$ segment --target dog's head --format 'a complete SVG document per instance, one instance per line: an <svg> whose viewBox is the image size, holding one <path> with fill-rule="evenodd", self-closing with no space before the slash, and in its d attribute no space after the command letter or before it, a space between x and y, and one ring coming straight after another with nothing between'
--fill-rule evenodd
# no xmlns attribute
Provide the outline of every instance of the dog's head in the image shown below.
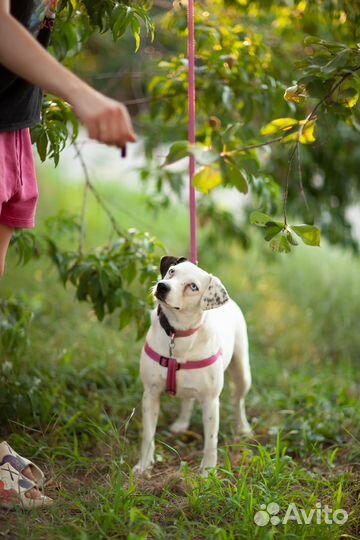
<svg viewBox="0 0 360 540"><path fill-rule="evenodd" d="M209 310L223 305L229 298L227 291L219 279L203 270L183 257L176 257L166 256L161 259L160 268L162 279L158 282L154 288L154 296L163 305L176 310Z"/></svg>

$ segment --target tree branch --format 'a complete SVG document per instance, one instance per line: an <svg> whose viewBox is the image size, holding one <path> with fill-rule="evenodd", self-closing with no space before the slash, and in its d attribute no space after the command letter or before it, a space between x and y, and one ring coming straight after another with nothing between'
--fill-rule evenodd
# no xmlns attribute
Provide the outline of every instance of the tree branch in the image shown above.
<svg viewBox="0 0 360 540"><path fill-rule="evenodd" d="M309 121L313 120L316 116L316 112L319 107L326 102L345 81L353 76L356 72L360 70L360 65L342 76L338 82L334 84L334 85L330 90L315 106L306 119L304 124L300 130L301 133Z"/></svg>
<svg viewBox="0 0 360 540"><path fill-rule="evenodd" d="M130 238L130 237L126 230L120 228L115 218L105 203L102 197L91 182L87 166L84 159L79 147L75 141L73 144L78 158L80 162L84 175L85 179L85 183L84 200L86 193L87 189L90 189L99 205L103 208L112 226L114 231L121 237ZM80 254L83 248L83 239L84 233L85 213L86 201L83 200L82 217L79 245Z"/></svg>
<svg viewBox="0 0 360 540"><path fill-rule="evenodd" d="M333 86L327 94L320 100L316 104L307 116L304 122L300 127L297 134L296 140L289 156L287 172L284 181L283 206L284 222L287 223L287 203L289 186L289 182L292 164L295 154L297 154L298 162L299 177L300 189L304 199L307 210L309 210L302 181L300 161L300 139L303 134L305 128L309 123L317 118L316 112L326 101L330 99L346 80L352 77L356 72L360 70L360 65L349 72L345 73Z"/></svg>
<svg viewBox="0 0 360 540"><path fill-rule="evenodd" d="M220 155L221 157L232 156L230 155L235 155L240 152L243 152L263 147L274 144L281 141L283 138L283 136L261 143L259 143L243 147L239 149L233 150L229 152L223 151Z"/></svg>
<svg viewBox="0 0 360 540"><path fill-rule="evenodd" d="M310 209L307 200L306 196L302 179L301 161L300 152L300 144L297 144L296 147L297 160L298 170L298 179L300 188L300 192L303 198L305 206L308 212L310 212Z"/></svg>

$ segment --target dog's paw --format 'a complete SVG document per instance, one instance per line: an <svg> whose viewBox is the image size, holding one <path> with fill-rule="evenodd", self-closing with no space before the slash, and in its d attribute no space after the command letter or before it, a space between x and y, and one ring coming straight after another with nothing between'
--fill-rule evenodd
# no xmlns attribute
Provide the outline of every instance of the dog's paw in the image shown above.
<svg viewBox="0 0 360 540"><path fill-rule="evenodd" d="M141 464L140 462L136 464L132 469L133 476L136 477L140 476L142 473L142 469Z"/></svg>
<svg viewBox="0 0 360 540"><path fill-rule="evenodd" d="M137 478L141 477L150 478L151 476L151 466L147 467L147 468L143 466L141 462L139 461L133 468L132 470L133 476Z"/></svg>
<svg viewBox="0 0 360 540"><path fill-rule="evenodd" d="M182 433L188 430L190 424L177 420L171 424L170 428L169 428L171 432L175 434Z"/></svg>
<svg viewBox="0 0 360 540"><path fill-rule="evenodd" d="M243 437L251 437L253 434L252 428L248 422L244 423L242 423L237 426L237 434Z"/></svg>
<svg viewBox="0 0 360 540"><path fill-rule="evenodd" d="M200 471L199 469L200 475L204 478L208 478L210 473L210 471L213 476L216 476L217 474L216 466L204 466L202 463L200 466Z"/></svg>

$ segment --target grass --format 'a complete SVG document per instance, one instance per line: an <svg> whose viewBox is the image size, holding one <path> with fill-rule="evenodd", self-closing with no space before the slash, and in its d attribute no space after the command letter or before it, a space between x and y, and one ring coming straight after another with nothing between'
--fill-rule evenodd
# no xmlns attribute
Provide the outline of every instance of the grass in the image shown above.
<svg viewBox="0 0 360 540"><path fill-rule="evenodd" d="M253 385L246 404L254 430L254 439L240 440L234 431L229 380L222 395L218 471L205 480L195 474L201 459L202 431L200 410L195 411L190 431L174 438L167 429L177 412L177 401L164 396L157 435L157 462L152 479L136 482L130 471L138 456L141 429L140 406L142 388L138 376L138 361L141 343L135 343L131 327L119 334L115 316L99 324L88 306L75 302L72 291L63 289L53 268L43 259L19 268L11 253L6 276L1 285L1 296L17 295L29 303L35 315L29 331L32 346L19 358L3 356L0 366L0 401L1 435L20 452L42 464L51 480L47 491L58 501L51 509L29 513L0 511L1 536L12 539L77 540L165 538L188 539L323 539L358 538L360 534L360 432L359 382L357 378L360 341L356 327L359 318L360 286L356 258L336 249L298 249L290 256L272 256L256 237L252 251L244 252L233 245L201 248L201 265L220 276L245 312L250 333ZM177 254L187 253L186 211L168 211L156 218L146 209L143 195L128 192L119 186L101 185L106 200L124 226L147 227ZM276 502L280 507L281 520L291 502L308 514L313 509L346 509L349 517L345 524L326 524L323 515L307 524L291 520L286 524L257 526L253 517L267 504ZM47 181L42 183L43 202L40 208L40 221L60 208L75 212L81 207L81 187ZM93 245L106 240L110 227L93 201L88 210L88 237Z"/></svg>

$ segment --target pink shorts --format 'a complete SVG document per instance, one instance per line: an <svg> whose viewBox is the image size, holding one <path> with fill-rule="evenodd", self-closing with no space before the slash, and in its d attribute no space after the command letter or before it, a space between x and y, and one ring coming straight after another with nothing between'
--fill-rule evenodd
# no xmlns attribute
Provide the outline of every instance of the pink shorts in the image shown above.
<svg viewBox="0 0 360 540"><path fill-rule="evenodd" d="M29 129L28 128L16 131L0 133L0 224L6 225L11 228L33 228L35 224L35 215L38 197L38 191L34 159Z"/></svg>

